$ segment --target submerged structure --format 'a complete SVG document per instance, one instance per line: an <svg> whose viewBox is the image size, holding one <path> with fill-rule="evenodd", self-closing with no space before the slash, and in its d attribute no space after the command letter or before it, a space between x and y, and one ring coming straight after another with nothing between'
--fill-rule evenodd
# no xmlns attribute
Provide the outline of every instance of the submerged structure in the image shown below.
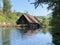
<svg viewBox="0 0 60 45"><path fill-rule="evenodd" d="M25 14L21 14L23 15L16 21L17 25L23 26L31 28L38 28L42 26L40 21L34 16L29 15L24 13Z"/></svg>

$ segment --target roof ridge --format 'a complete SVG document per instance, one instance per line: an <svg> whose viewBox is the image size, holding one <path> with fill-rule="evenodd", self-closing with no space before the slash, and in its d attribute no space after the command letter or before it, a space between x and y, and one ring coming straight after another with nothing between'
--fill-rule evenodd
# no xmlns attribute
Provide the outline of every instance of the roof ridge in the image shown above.
<svg viewBox="0 0 60 45"><path fill-rule="evenodd" d="M36 22L30 17L32 16L27 15L29 19L33 22Z"/></svg>

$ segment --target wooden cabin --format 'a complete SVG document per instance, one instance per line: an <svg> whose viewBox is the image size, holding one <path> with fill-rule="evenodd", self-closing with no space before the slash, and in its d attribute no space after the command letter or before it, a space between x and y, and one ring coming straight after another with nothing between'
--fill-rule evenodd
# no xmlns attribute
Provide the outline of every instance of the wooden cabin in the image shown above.
<svg viewBox="0 0 60 45"><path fill-rule="evenodd" d="M34 16L33 16L26 14L22 14L22 16L16 21L17 25L25 26L30 27L39 27L37 28L41 27L41 24L39 20Z"/></svg>

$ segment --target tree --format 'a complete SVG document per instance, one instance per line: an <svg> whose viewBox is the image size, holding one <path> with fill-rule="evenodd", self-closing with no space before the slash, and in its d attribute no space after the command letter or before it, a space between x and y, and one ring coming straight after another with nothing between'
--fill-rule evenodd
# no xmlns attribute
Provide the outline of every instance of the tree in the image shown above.
<svg viewBox="0 0 60 45"><path fill-rule="evenodd" d="M2 0L0 0L0 12L2 10L1 3Z"/></svg>
<svg viewBox="0 0 60 45"><path fill-rule="evenodd" d="M52 10L53 12L52 13L52 17L51 22L52 30L53 42L55 45L60 45L60 0L34 0L36 1L31 4L35 4L34 5L36 9L39 5L46 4L48 4L48 7L47 8Z"/></svg>
<svg viewBox="0 0 60 45"><path fill-rule="evenodd" d="M1 3L0 5L0 11L1 9Z"/></svg>
<svg viewBox="0 0 60 45"><path fill-rule="evenodd" d="M9 17L11 9L11 7L10 0L3 0L3 13L7 15Z"/></svg>

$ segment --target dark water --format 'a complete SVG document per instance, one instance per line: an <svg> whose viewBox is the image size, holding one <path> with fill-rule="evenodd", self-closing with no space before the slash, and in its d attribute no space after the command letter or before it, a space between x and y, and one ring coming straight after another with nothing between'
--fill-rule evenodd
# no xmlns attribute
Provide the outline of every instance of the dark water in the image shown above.
<svg viewBox="0 0 60 45"><path fill-rule="evenodd" d="M30 29L31 30L27 29L23 30L25 29L13 28L0 28L0 45L52 45L52 36L49 31L41 29L36 29L32 30Z"/></svg>

